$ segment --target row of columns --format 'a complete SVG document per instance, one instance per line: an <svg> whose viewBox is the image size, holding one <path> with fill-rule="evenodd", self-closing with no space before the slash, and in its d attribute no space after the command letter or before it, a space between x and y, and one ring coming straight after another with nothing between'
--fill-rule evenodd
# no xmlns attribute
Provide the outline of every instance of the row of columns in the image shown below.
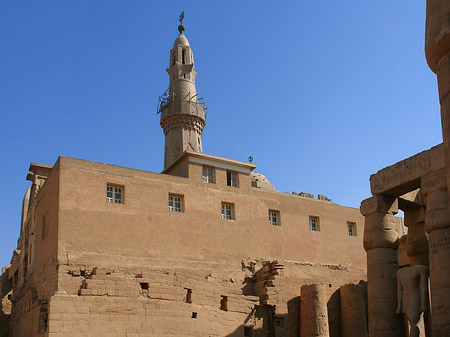
<svg viewBox="0 0 450 337"><path fill-rule="evenodd" d="M301 286L300 328L300 337L329 337L334 334L329 328L327 301L327 286L323 284L310 284ZM357 284L347 284L340 287L340 305L341 327L340 336L345 337L367 337L367 331L366 286L364 281Z"/></svg>
<svg viewBox="0 0 450 337"><path fill-rule="evenodd" d="M432 337L450 337L450 218L445 169L441 169L421 178L421 189L426 207L420 205L405 211L405 223L408 227L407 250L411 265L425 265L429 267L432 316ZM398 211L398 199L392 196L382 195L376 195L361 202L361 213L365 216L364 247L367 253L368 301L369 329L369 337L405 337L405 326L401 315L396 315L397 299L397 289L396 274L398 267L397 249L401 235L401 226L399 220L395 215ZM425 316L425 325L427 331L427 324L430 318Z"/></svg>

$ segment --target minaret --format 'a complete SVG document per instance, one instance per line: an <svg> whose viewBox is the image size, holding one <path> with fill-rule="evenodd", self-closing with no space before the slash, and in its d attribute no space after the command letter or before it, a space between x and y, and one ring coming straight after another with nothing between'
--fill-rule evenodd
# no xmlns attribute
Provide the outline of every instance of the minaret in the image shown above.
<svg viewBox="0 0 450 337"><path fill-rule="evenodd" d="M166 169L187 150L198 152L202 152L202 132L205 125L206 109L202 100L198 98L196 91L195 80L197 74L194 68L193 54L188 41L184 34L185 27L182 23L184 12L180 17L179 34L170 53L170 61L169 68L166 70L170 78L170 82L169 87L163 95L159 98L158 113L161 113L160 124L164 132L165 136L164 169Z"/></svg>

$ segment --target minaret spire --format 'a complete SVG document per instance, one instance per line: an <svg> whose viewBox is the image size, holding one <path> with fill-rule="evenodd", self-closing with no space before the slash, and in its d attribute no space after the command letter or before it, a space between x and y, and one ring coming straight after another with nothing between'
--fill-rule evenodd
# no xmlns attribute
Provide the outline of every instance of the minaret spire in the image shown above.
<svg viewBox="0 0 450 337"><path fill-rule="evenodd" d="M205 125L206 112L206 108L202 100L197 96L195 82L197 75L194 66L193 54L188 41L184 34L185 28L182 22L184 18L184 12L179 17L180 25L178 26L179 34L170 53L170 59L169 68L166 70L169 75L170 81L169 87L163 95L159 98L158 113L161 113L160 125L163 129L165 136L164 169L168 168L179 156L187 150L198 152L202 152L202 132Z"/></svg>

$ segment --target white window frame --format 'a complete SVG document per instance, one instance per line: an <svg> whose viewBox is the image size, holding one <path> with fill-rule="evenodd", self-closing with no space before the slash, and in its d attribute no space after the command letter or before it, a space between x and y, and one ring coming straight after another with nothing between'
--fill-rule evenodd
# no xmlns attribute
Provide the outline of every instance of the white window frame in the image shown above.
<svg viewBox="0 0 450 337"><path fill-rule="evenodd" d="M214 168L209 166L203 166L202 169L202 181L205 183L209 183L213 184L214 182Z"/></svg>
<svg viewBox="0 0 450 337"><path fill-rule="evenodd" d="M238 176L236 172L227 170L226 172L227 174L227 186L236 187L238 187Z"/></svg>
<svg viewBox="0 0 450 337"><path fill-rule="evenodd" d="M347 232L348 236L357 236L356 229L356 223L354 222L349 222L351 221L347 222Z"/></svg>
<svg viewBox="0 0 450 337"><path fill-rule="evenodd" d="M109 184L107 184L106 196L107 202L112 203L123 204L123 194L124 188L122 187L117 186Z"/></svg>
<svg viewBox="0 0 450 337"><path fill-rule="evenodd" d="M178 212L182 212L183 210L183 197L179 195L177 195L169 194L168 203L168 205L169 211Z"/></svg>
<svg viewBox="0 0 450 337"><path fill-rule="evenodd" d="M280 226L280 221L279 211L274 210L270 210L268 211L269 219L269 224L273 226Z"/></svg>
<svg viewBox="0 0 450 337"><path fill-rule="evenodd" d="M234 220L234 205L229 203L222 203L221 206L221 215L222 219L229 220Z"/></svg>
<svg viewBox="0 0 450 337"><path fill-rule="evenodd" d="M320 231L319 218L320 217L310 216L309 219L309 229L312 231Z"/></svg>

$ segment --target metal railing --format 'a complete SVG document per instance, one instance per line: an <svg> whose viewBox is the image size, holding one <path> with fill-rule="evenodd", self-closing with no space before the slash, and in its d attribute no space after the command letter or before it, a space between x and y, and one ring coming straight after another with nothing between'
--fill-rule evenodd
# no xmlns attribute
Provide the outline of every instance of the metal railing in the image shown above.
<svg viewBox="0 0 450 337"><path fill-rule="evenodd" d="M192 101L191 99L195 97L196 97L196 95L194 96L190 99L179 99L178 100L176 96L171 95L169 87L159 98L157 108L157 114L161 113L162 112L166 109L172 104L174 103L187 104L193 105L197 108L196 109L198 113L198 108L201 108L201 111L206 113L206 109L207 109L203 100L203 98L197 98L197 101Z"/></svg>

